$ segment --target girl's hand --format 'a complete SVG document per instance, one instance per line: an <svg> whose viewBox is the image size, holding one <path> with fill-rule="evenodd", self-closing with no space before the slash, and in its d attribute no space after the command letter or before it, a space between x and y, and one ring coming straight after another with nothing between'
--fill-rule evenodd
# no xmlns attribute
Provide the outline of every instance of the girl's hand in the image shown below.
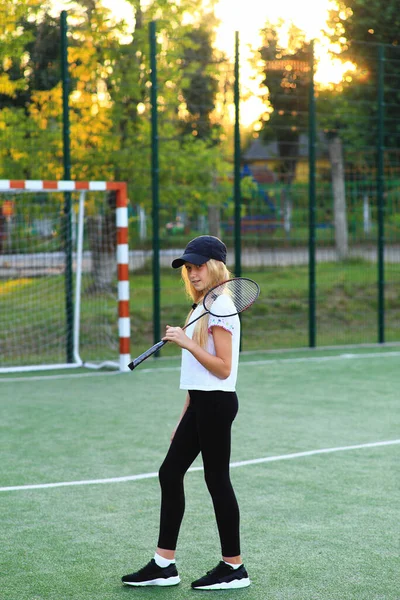
<svg viewBox="0 0 400 600"><path fill-rule="evenodd" d="M173 327L166 325L166 334L163 338L162 337L163 341L167 341L175 343L182 348L187 349L190 344L191 340L180 327Z"/></svg>

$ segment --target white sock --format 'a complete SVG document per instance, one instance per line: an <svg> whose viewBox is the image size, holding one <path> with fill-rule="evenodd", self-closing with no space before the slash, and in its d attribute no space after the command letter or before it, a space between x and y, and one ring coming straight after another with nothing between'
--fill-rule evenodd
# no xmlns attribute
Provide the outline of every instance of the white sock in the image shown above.
<svg viewBox="0 0 400 600"><path fill-rule="evenodd" d="M175 559L167 559L163 557L156 552L154 556L154 559L156 563L159 567L164 568L170 565L171 564L175 564Z"/></svg>
<svg viewBox="0 0 400 600"><path fill-rule="evenodd" d="M234 569L236 570L237 569L241 566L241 562L240 564L236 564L230 563L224 560L224 562L230 566Z"/></svg>

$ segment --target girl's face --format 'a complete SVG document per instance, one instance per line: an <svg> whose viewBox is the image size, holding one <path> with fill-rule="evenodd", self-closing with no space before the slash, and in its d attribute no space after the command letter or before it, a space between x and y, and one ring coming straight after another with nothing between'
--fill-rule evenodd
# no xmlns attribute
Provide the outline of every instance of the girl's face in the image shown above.
<svg viewBox="0 0 400 600"><path fill-rule="evenodd" d="M207 289L209 284L209 275L207 265L206 263L198 266L190 263L185 263L185 266L189 280L192 285L196 291L200 293Z"/></svg>

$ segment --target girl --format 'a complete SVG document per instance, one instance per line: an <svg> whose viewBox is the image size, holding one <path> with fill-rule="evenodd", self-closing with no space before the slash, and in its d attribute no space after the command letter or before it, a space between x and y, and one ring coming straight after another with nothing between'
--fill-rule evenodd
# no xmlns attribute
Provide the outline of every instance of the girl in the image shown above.
<svg viewBox="0 0 400 600"><path fill-rule="evenodd" d="M199 590L243 588L251 584L240 555L239 524L239 510L235 494L230 481L229 466L231 443L231 427L238 409L238 402L235 390L238 366L240 331L239 317L219 318L210 315L203 317L184 331L179 327L167 326L164 340L175 343L182 348L182 356L180 388L187 391L186 399L179 422L172 435L170 448L159 472L162 496L159 537L155 556L143 569L121 578L124 584L135 586L159 585L166 586L178 584L180 580L175 563L175 553L179 531L185 508L183 480L186 472L200 452L204 467L205 480L212 499L221 543L222 559L216 567L190 585ZM195 318L205 311L201 301L209 289L230 277L226 264L226 248L222 241L212 236L200 236L189 242L183 255L172 262L172 268L182 268L182 276L186 290L194 302L186 322ZM225 301L222 295L216 302Z"/></svg>

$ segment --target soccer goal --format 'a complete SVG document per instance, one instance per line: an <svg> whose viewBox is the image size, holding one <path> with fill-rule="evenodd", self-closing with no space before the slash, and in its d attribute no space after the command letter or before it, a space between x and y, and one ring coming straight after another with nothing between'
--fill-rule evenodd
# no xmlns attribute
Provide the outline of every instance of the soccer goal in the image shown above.
<svg viewBox="0 0 400 600"><path fill-rule="evenodd" d="M70 181L0 180L0 372L50 369L85 366L95 368L108 366L127 372L130 356L128 213L126 183L94 181L90 182Z"/></svg>

